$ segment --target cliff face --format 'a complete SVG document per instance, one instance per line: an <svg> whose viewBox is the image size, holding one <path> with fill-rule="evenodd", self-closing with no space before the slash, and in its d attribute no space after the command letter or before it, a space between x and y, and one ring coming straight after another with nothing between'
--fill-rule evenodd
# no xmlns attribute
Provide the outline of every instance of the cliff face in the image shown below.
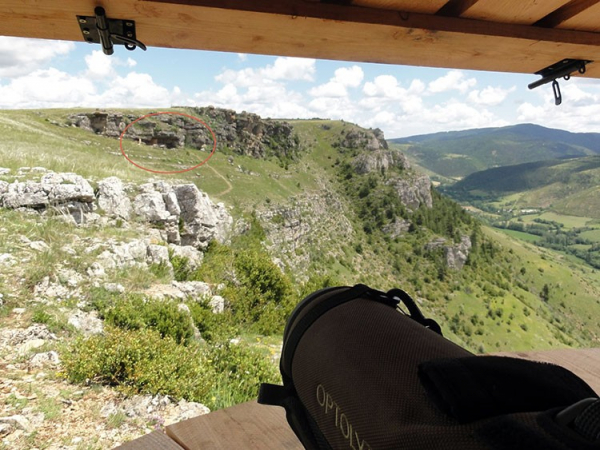
<svg viewBox="0 0 600 450"><path fill-rule="evenodd" d="M213 143L213 136L206 127L196 120L177 114L163 114L146 118L137 122L128 128L127 126L140 118L136 115L113 112L96 111L92 113L80 113L69 116L69 124L91 132L113 138L119 138L126 128L125 137L149 145L154 145L168 149L181 148L185 145L196 149L211 150ZM294 135L292 126L288 122L266 120L255 114L208 107L191 109L189 115L197 117L204 121L214 132L218 148L222 149L226 147L235 153L260 158L276 156L288 159L293 158L300 150L299 139Z"/></svg>

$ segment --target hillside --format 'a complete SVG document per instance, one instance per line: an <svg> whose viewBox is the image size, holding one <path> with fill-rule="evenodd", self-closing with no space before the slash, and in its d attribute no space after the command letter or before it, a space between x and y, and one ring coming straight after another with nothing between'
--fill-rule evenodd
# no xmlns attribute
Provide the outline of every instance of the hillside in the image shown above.
<svg viewBox="0 0 600 450"><path fill-rule="evenodd" d="M562 214L600 218L598 199L598 186L600 182L600 156L595 156L562 160L552 160L495 168L471 174L448 188L448 193L456 197L467 197L471 192L473 196L501 197L516 193L520 195L520 206L524 208L550 208L554 211Z"/></svg>
<svg viewBox="0 0 600 450"><path fill-rule="evenodd" d="M454 179L461 179L475 172L492 168L546 160L579 157L600 153L600 133L572 133L531 124L521 124L512 126L430 134L390 140L419 165L443 177Z"/></svg>
<svg viewBox="0 0 600 450"><path fill-rule="evenodd" d="M127 162L120 150L118 136L130 125L135 128L122 142L129 159L155 171L182 171L208 159L211 133L189 118L159 116L131 125L148 111L47 110L43 111L0 111L0 271L0 343L2 390L7 395L0 417L18 417L0 429L9 448L78 448L87 429L94 426L96 439L88 448L107 448L172 421L253 398L260 380L277 381L276 365L285 318L302 296L327 285L366 283L383 290L399 286L415 297L425 313L439 321L446 337L476 352L598 346L600 342L600 275L575 259L513 239L481 224L432 187L430 178L414 169L404 154L389 146L381 132L336 120L272 121L250 114L211 108L193 109L176 108L170 111L200 117L217 135L216 153L195 170L171 174L147 172Z"/></svg>

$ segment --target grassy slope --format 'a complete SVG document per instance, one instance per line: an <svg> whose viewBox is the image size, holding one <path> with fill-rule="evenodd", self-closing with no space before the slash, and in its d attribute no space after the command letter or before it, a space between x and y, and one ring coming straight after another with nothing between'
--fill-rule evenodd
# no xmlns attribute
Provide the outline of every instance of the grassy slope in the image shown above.
<svg viewBox="0 0 600 450"><path fill-rule="evenodd" d="M424 309L441 322L448 336L474 350L545 348L568 345L589 345L593 336L600 336L599 324L588 318L600 316L597 300L600 289L596 274L565 258L555 261L551 253L515 241L500 233L486 232L505 248L496 268L487 266L486 272L468 268L444 281L435 279L434 268L424 257L407 261L413 249L411 240L392 245L383 241L371 241L358 225L349 204L343 204L354 229L352 235L331 234L330 241L321 238L303 250L319 263L321 271L335 275L342 283L367 282L383 289L399 285L419 297ZM0 130L3 136L0 146L0 165L14 169L24 166L42 166L57 171L72 171L97 180L112 174L130 182L140 183L152 178L180 182L193 182L215 199L246 210L288 205L291 197L322 191L324 184L335 189L336 160L339 155L332 146L342 129L353 125L334 121L293 121L297 132L307 145L306 157L286 170L274 161L261 161L235 154L231 165L228 156L218 150L207 166L180 175L153 175L131 166L121 155L116 141L70 127L66 128L53 125L45 119L59 121L73 110L45 111L0 111ZM166 151L132 144L128 150L133 159L152 163L164 159L157 168L167 170L193 164L198 159L195 151ZM2 211L2 217L7 227L19 222L22 213ZM496 285L518 277L527 290L512 285L498 293ZM547 304L540 301L539 294L544 284L552 285L550 300ZM0 252L15 244L7 239L0 243ZM335 249L334 256L318 259L328 249ZM460 315L459 325L452 330L451 322L455 315ZM400 260L398 270L391 270L391 260ZM35 229L34 225L24 219L23 226ZM503 279L497 278L495 272L507 272ZM71 233L90 233L72 227ZM490 285L499 295L489 296ZM56 237L55 248L61 248L60 238ZM525 275L520 276L519 267L525 267Z"/></svg>

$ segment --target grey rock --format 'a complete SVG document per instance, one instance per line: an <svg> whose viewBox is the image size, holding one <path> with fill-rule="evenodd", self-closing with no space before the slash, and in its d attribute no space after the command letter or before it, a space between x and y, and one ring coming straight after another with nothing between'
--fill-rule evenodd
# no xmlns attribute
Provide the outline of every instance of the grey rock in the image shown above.
<svg viewBox="0 0 600 450"><path fill-rule="evenodd" d="M101 278L105 276L106 276L104 266L97 262L93 262L90 266L86 271L87 275L92 278Z"/></svg>
<svg viewBox="0 0 600 450"><path fill-rule="evenodd" d="M30 360L30 366L35 368L50 367L54 367L60 365L60 359L58 353L55 351L50 351L48 352L38 353L33 356Z"/></svg>
<svg viewBox="0 0 600 450"><path fill-rule="evenodd" d="M174 189L181 212L181 218L183 222L183 230L180 232L182 245L190 245L197 248L206 249L211 240L215 239L221 242L225 241L230 231L233 220L222 203L215 206L206 194L198 190L196 186L192 184L175 186Z"/></svg>
<svg viewBox="0 0 600 450"><path fill-rule="evenodd" d="M147 245L147 264L161 264L166 266L172 274L173 269L172 265L169 259L169 252L168 247L154 244Z"/></svg>
<svg viewBox="0 0 600 450"><path fill-rule="evenodd" d="M180 303L176 306L178 310L187 314L191 314L190 308L184 303Z"/></svg>
<svg viewBox="0 0 600 450"><path fill-rule="evenodd" d="M102 285L104 289L110 292L115 293L122 293L126 292L124 286L118 283L106 283Z"/></svg>
<svg viewBox="0 0 600 450"><path fill-rule="evenodd" d="M7 168L0 167L0 175L4 175L10 173L11 171L11 169Z"/></svg>
<svg viewBox="0 0 600 450"><path fill-rule="evenodd" d="M463 235L461 238L461 242L453 246L446 247L446 262L448 267L455 270L461 270L464 266L468 258L472 244L469 236Z"/></svg>
<svg viewBox="0 0 600 450"><path fill-rule="evenodd" d="M49 173L44 175L39 183L30 181L22 182L16 181L8 186L7 191L0 198L2 205L9 208L28 207L45 207L49 205L55 205L75 201L90 203L94 201L94 195L92 187L85 179L78 175L71 173Z"/></svg>
<svg viewBox="0 0 600 450"><path fill-rule="evenodd" d="M225 300L222 296L215 295L210 299L209 304L211 306L212 310L213 313L218 314L223 313L225 309Z"/></svg>
<svg viewBox="0 0 600 450"><path fill-rule="evenodd" d="M432 208L433 202L431 192L431 181L428 176L423 175L410 179L393 179L390 182L396 191L402 203L408 208L413 211L423 204L428 208Z"/></svg>
<svg viewBox="0 0 600 450"><path fill-rule="evenodd" d="M140 240L134 240L130 242L112 245L111 247L100 254L97 261L104 269L110 269L121 268L129 266L140 266L145 264L147 256L147 247L146 243Z"/></svg>
<svg viewBox="0 0 600 450"><path fill-rule="evenodd" d="M0 264L2 264L10 266L15 264L16 263L16 259L9 253L3 253L1 254L0 255Z"/></svg>
<svg viewBox="0 0 600 450"><path fill-rule="evenodd" d="M124 190L122 181L116 177L110 177L100 181L98 184L98 206L108 214L113 217L129 220L132 210L131 202Z"/></svg>
<svg viewBox="0 0 600 450"><path fill-rule="evenodd" d="M25 416L19 415L12 415L14 416L0 417L0 424L8 424L18 429L24 430L26 432L32 431L32 426L29 420Z"/></svg>
<svg viewBox="0 0 600 450"><path fill-rule="evenodd" d="M150 222L161 222L167 220L171 215L167 209L162 194L156 191L153 191L140 194L134 198L133 208L136 214Z"/></svg>
<svg viewBox="0 0 600 450"><path fill-rule="evenodd" d="M101 334L103 331L103 321L99 319L96 311L87 312L77 309L72 313L71 313L68 319L68 323L86 335Z"/></svg>
<svg viewBox="0 0 600 450"><path fill-rule="evenodd" d="M398 218L395 218L394 222L387 225L382 228L382 231L393 239L398 237L405 233L410 229L411 223L410 221Z"/></svg>
<svg viewBox="0 0 600 450"><path fill-rule="evenodd" d="M165 202L166 208L169 213L174 216L179 216L181 212L176 195L173 191L168 191L170 192L165 193L163 197Z"/></svg>
<svg viewBox="0 0 600 450"><path fill-rule="evenodd" d="M178 289L187 296L196 299L204 299L212 297L212 290L209 284L204 282L196 281L191 281L181 282L173 281L171 285Z"/></svg>
<svg viewBox="0 0 600 450"><path fill-rule="evenodd" d="M172 253L174 257L186 258L188 262L188 266L193 270L197 269L202 263L204 257L203 253L199 251L195 248L191 246L181 246L173 244L169 244L169 249Z"/></svg>
<svg viewBox="0 0 600 450"><path fill-rule="evenodd" d="M31 249L32 249L36 251L41 252L48 250L50 248L45 242L41 241L31 241L29 245Z"/></svg>
<svg viewBox="0 0 600 450"><path fill-rule="evenodd" d="M209 408L204 405L200 403L194 402L189 402L183 399L178 402L176 410L176 422L190 419L197 416L207 414L210 412Z"/></svg>
<svg viewBox="0 0 600 450"><path fill-rule="evenodd" d="M353 164L356 172L360 174L375 172L379 173L386 172L392 168L406 169L411 168L407 158L400 151L386 150L376 150L370 153L363 153L354 159Z"/></svg>
<svg viewBox="0 0 600 450"><path fill-rule="evenodd" d="M2 195L9 191L9 184L8 182L0 180L0 195Z"/></svg>

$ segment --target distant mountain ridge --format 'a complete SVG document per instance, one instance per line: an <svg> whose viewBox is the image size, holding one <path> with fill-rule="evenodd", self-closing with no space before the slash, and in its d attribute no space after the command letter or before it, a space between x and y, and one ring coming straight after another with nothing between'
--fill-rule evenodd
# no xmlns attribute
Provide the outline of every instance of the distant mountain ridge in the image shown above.
<svg viewBox="0 0 600 450"><path fill-rule="evenodd" d="M600 154L600 133L574 133L562 130L548 128L532 124L521 124L505 127L476 129L411 136L406 138L390 139L389 142L399 145L417 164L444 177L460 179L475 172L497 167L555 159L579 157Z"/></svg>

